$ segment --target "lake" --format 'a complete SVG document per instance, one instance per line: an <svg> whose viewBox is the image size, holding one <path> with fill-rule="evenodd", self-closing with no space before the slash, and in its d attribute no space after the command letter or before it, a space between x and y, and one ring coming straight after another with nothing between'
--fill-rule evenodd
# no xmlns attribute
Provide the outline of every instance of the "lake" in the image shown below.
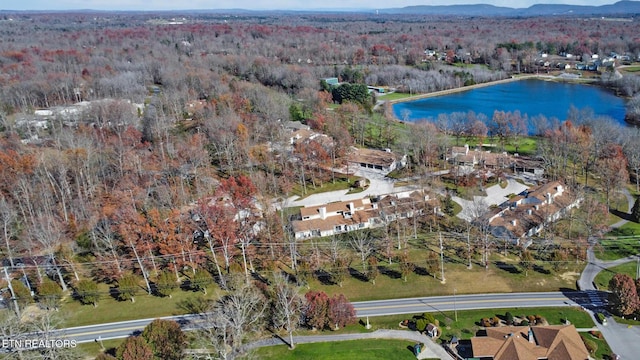
<svg viewBox="0 0 640 360"><path fill-rule="evenodd" d="M529 118L539 115L543 115L549 119L554 117L562 121L566 120L571 105L578 109L590 108L597 116L607 116L626 126L624 119L626 110L624 100L595 85L589 85L529 79L500 84L429 98L394 104L393 109L395 115L398 119L413 122L421 120L435 120L439 114L450 114L456 112L470 112L481 113L491 119L495 110L510 112L518 111Z"/></svg>

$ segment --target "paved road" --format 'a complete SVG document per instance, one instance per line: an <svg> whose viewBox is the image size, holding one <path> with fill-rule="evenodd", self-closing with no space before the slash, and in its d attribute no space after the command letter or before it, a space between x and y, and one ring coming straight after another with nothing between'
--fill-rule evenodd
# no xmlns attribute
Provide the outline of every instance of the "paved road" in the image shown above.
<svg viewBox="0 0 640 360"><path fill-rule="evenodd" d="M594 322L605 338L612 349L616 354L620 355L622 359L636 359L640 353L640 327L629 327L626 325L618 324L613 317L607 315L607 325L602 325L596 318L595 313L603 311L597 308L590 312ZM577 284L580 290L587 291L595 291L594 280L598 273L606 269L632 261L638 261L638 255L611 261L605 261L597 259L591 245L587 251L587 264L580 277ZM635 201L627 189L623 189L623 193L627 199L630 209L632 208ZM627 220L621 220L610 227L617 228L622 226L628 222Z"/></svg>
<svg viewBox="0 0 640 360"><path fill-rule="evenodd" d="M579 306L588 304L587 296L578 292L573 293L551 292L541 293L512 293L480 294L415 298L357 302L353 303L359 317L404 314L417 314L425 312L439 312L461 310L503 308L528 307L552 307Z"/></svg>
<svg viewBox="0 0 640 360"><path fill-rule="evenodd" d="M571 293L551 292L545 293L517 293L466 295L431 297L370 301L353 303L358 317L362 318L396 314L416 314L424 312L433 312L476 309L531 307L586 306L591 302L585 293L575 292ZM92 342L99 338L103 340L121 338L137 333L154 319L145 319L68 328L59 331L58 336L70 339L74 339L79 343ZM166 316L162 319L172 319L178 321L185 330L192 330L198 327L199 315Z"/></svg>

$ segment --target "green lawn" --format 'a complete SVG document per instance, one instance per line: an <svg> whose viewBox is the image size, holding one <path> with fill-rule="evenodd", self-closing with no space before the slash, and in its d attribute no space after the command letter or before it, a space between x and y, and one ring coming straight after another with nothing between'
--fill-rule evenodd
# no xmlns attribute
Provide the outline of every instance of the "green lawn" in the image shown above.
<svg viewBox="0 0 640 360"><path fill-rule="evenodd" d="M524 137L517 140L517 148L515 143L509 143L505 145L505 150L509 153L517 153L520 155L535 155L537 151L537 138L533 137Z"/></svg>
<svg viewBox="0 0 640 360"><path fill-rule="evenodd" d="M620 265L607 269L602 270L596 277L594 281L598 288L602 290L607 290L609 282L614 275L618 273L626 274L630 276L635 279L636 274L636 270L637 265L635 261Z"/></svg>
<svg viewBox="0 0 640 360"><path fill-rule="evenodd" d="M635 237L632 238L604 239L600 241L600 245L594 248L596 257L602 260L614 260L635 255L640 253L640 237Z"/></svg>
<svg viewBox="0 0 640 360"><path fill-rule="evenodd" d="M115 339L111 340L106 340L102 342L102 346L104 346L104 351L102 348L100 343L96 342L92 342L88 343L78 344L77 349L82 355L85 355L85 358L89 359L89 358L93 359L99 354L107 350L114 350L122 343L124 339Z"/></svg>
<svg viewBox="0 0 640 360"><path fill-rule="evenodd" d="M581 337L590 341L594 342L597 346L595 353L591 355L596 359L608 359L612 352L607 342L603 339L599 339L588 333L580 333Z"/></svg>
<svg viewBox="0 0 640 360"><path fill-rule="evenodd" d="M562 288L568 288L575 289L575 282L585 264L569 263L568 267L556 272L545 266L537 270L529 270L527 276L516 263L510 268L496 266L496 262L502 261L502 265L508 265L512 260L501 255L494 254L492 258L493 262L487 270L478 265L475 259L473 268L468 270L463 260L456 259L454 263L445 263L445 272L446 284L441 284L440 271L436 272L436 278L425 272L426 264L424 259L416 263L416 270L408 276L407 283L401 278L398 264L394 263L390 265L382 259L378 261L381 273L376 280L376 284L361 280L355 277L348 277L343 286L322 283L315 278L308 280L311 288L324 291L328 294L342 293L352 301L359 301L426 296L451 295L455 287L458 294L481 293L557 291ZM424 250L413 250L408 253L413 260L424 254ZM359 261L353 261L352 266L356 271L361 271L362 267Z"/></svg>
<svg viewBox="0 0 640 360"><path fill-rule="evenodd" d="M413 96L407 93L394 92L392 93L388 93L383 95L381 94L377 95L377 99L379 100L386 101L390 101L408 98Z"/></svg>
<svg viewBox="0 0 640 360"><path fill-rule="evenodd" d="M366 339L362 340L329 342L306 344L297 344L294 350L290 350L286 345L278 346L264 347L257 350L246 358L272 359L285 360L289 359L294 360L301 360L308 359L321 360L346 359L353 360L386 359L415 359L415 357L409 348L415 344L414 342L399 340L375 339Z"/></svg>
<svg viewBox="0 0 640 360"><path fill-rule="evenodd" d="M318 182L315 187L308 179L306 186L306 193L304 193L304 190L300 184L296 183L293 187L290 195L297 195L303 198L315 194L332 191L341 190L347 190L351 188L355 181L359 179L359 177L353 176L347 177L340 174L336 174L335 182L331 181Z"/></svg>
<svg viewBox="0 0 640 360"><path fill-rule="evenodd" d="M630 222L626 223L622 227L614 229L607 234L610 236L639 236L640 238L640 223ZM619 221L621 219L616 217L617 220L615 222Z"/></svg>
<svg viewBox="0 0 640 360"><path fill-rule="evenodd" d="M63 302L61 309L64 313L64 325L68 327L110 322L183 314L191 312L190 310L198 306L206 299L210 299L214 297L211 291L207 297L202 294L189 291L175 290L171 299L154 296L149 295L141 291L135 298L135 302L125 301L118 301L109 296L105 295L99 300L97 308L90 305L82 305L77 301L72 299L68 299ZM213 284L210 289L214 288Z"/></svg>
<svg viewBox="0 0 640 360"><path fill-rule="evenodd" d="M622 72L626 72L631 73L640 72L640 65L633 65L635 66L630 66L622 68L621 70Z"/></svg>
<svg viewBox="0 0 640 360"><path fill-rule="evenodd" d="M462 339L467 339L473 337L480 328L480 320L485 317L490 318L496 316L504 320L505 312L509 312L515 317L522 317L532 315L539 315L545 318L550 325L559 325L565 323L561 320L568 319L577 328L590 328L594 325L588 313L578 308L569 307L565 308L523 308L501 309L482 310L458 311L458 321L455 323L455 314L451 312L436 314L436 317L440 322L443 332L442 338L448 340L454 335Z"/></svg>

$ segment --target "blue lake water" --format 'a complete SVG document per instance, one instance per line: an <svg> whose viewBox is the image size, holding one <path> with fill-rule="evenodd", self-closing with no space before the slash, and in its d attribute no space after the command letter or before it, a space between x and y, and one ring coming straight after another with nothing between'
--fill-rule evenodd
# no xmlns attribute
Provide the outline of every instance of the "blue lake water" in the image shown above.
<svg viewBox="0 0 640 360"><path fill-rule="evenodd" d="M489 86L436 97L400 103L393 105L394 114L399 119L413 122L423 120L435 120L439 114L447 114L472 111L484 114L491 119L495 110L509 112L519 110L522 115L526 115L530 118L539 115L543 115L550 119L554 117L561 121L565 121L572 105L579 110L590 108L596 116L607 116L626 126L624 119L625 115L625 101L621 98L617 97L598 86L555 82L530 79Z"/></svg>

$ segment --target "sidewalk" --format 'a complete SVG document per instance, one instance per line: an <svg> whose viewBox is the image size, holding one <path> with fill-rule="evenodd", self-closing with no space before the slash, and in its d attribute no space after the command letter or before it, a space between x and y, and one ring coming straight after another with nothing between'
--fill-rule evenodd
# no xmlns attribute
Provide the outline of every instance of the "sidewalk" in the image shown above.
<svg viewBox="0 0 640 360"><path fill-rule="evenodd" d="M380 329L370 333L355 333L349 334L327 335L294 336L294 344L342 341L364 339L392 339L407 340L425 344L425 347L417 358L420 359L431 359L454 360L446 351L445 349L423 334L416 331ZM257 341L246 345L245 350L266 346L286 345L282 339L276 337Z"/></svg>

